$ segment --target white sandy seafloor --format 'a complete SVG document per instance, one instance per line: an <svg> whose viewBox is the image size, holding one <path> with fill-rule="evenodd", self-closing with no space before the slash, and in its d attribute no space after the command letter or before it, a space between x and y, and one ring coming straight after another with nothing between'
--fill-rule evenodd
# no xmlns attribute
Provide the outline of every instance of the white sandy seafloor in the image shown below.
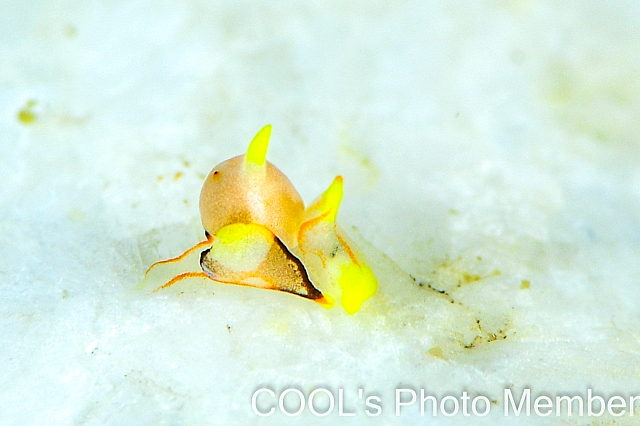
<svg viewBox="0 0 640 426"><path fill-rule="evenodd" d="M640 3L630 1L304 2L112 1L106 2L4 0L0 10L0 425L188 425L239 424L640 425L640 410L620 416L505 417L503 389L531 389L532 396L587 395L588 389L603 397L640 395ZM345 178L345 194L338 220L365 252L379 280L379 292L353 316L283 293L195 280L150 293L181 267L166 268L142 287L144 272L152 262L179 254L202 237L197 203L203 178L216 163L243 152L254 134L266 123L274 125L268 158L288 175L308 204L340 173ZM394 392L399 387L438 396L482 395L493 401L489 416L420 416L418 405L404 408L396 418ZM293 386L306 394L323 387L336 395L335 411L321 419L307 409L298 417L285 417L267 394L260 396L260 407L276 406L276 414L259 418L250 407L254 390L265 387L278 393ZM381 416L368 417L359 390L382 398ZM345 410L356 416L339 417L337 396L343 388ZM317 398L318 412L329 400Z"/></svg>

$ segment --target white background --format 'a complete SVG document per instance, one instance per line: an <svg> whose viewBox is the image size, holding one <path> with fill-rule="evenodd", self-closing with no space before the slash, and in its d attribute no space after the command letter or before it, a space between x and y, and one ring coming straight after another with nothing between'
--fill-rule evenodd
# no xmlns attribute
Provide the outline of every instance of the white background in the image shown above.
<svg viewBox="0 0 640 426"><path fill-rule="evenodd" d="M281 2L149 1L2 1L0 11L0 425L62 425L355 424L395 423L394 390L398 387L424 388L436 395L482 394L499 403L484 419L428 418L430 424L588 424L593 418L503 419L502 389L530 387L533 394L584 394L589 387L603 395L640 394L640 225L640 7L633 1L369 1ZM268 158L288 175L308 204L340 173L345 177L345 194L338 220L366 253L381 285L378 293L353 317L290 295L199 280L179 284L161 293L149 293L181 268L169 269L140 286L145 270L153 261L179 254L202 237L197 204L202 179L216 163L243 152L254 134L267 123L274 125ZM262 388L343 389L352 397L360 387L388 402L381 417L368 419L360 401L356 418L314 418L308 411L292 421L278 414L262 420L251 411L252 392ZM408 408L401 418L407 424L427 424ZM25 107L36 119L27 124L17 118ZM627 416L615 424L636 424Z"/></svg>

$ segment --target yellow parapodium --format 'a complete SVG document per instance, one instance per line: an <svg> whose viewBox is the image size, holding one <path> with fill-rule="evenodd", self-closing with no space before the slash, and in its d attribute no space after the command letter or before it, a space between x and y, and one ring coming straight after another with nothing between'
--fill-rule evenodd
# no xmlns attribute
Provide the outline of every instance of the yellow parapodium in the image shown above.
<svg viewBox="0 0 640 426"><path fill-rule="evenodd" d="M250 144L246 154L246 162L259 166L264 166L266 159L266 155L269 143L272 126L270 125L265 125L255 136Z"/></svg>
<svg viewBox="0 0 640 426"><path fill-rule="evenodd" d="M376 293L378 286L377 280L369 267L362 263L347 263L341 266L340 276L338 282L342 290L341 304L347 313L351 315L357 312L360 308L363 302L370 298Z"/></svg>
<svg viewBox="0 0 640 426"><path fill-rule="evenodd" d="M336 223L336 218L343 194L343 180L342 176L337 176L327 190L311 204L305 213L306 220L301 226L299 234L299 244L303 252L310 256L317 255L334 287L326 286L324 290L328 291L325 296L334 291L334 296L340 296L342 306L348 314L354 314L360 309L362 304L376 293L378 286L377 280L371 270L365 263L364 256L341 228Z"/></svg>

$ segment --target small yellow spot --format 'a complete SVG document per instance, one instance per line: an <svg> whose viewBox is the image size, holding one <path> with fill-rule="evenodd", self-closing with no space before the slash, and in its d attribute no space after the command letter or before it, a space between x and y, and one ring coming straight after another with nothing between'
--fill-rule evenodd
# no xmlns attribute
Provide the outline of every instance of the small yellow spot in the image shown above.
<svg viewBox="0 0 640 426"><path fill-rule="evenodd" d="M176 180L176 181L180 179L184 174L181 172L177 172L174 176L174 180Z"/></svg>
<svg viewBox="0 0 640 426"><path fill-rule="evenodd" d="M465 284L470 284L468 283L479 281L482 277L478 276L480 275L470 274L466 272L462 272L462 277Z"/></svg>
<svg viewBox="0 0 640 426"><path fill-rule="evenodd" d="M70 209L68 215L71 220L78 222L84 220L86 215L81 211L76 209Z"/></svg>
<svg viewBox="0 0 640 426"><path fill-rule="evenodd" d="M449 212L450 215L458 215L459 213L458 211L454 209L450 209Z"/></svg>
<svg viewBox="0 0 640 426"><path fill-rule="evenodd" d="M528 280L522 280L521 283L520 289L530 289L530 281Z"/></svg>
<svg viewBox="0 0 640 426"><path fill-rule="evenodd" d="M493 271L492 275L495 276L499 276L501 275L501 271L496 269L496 270Z"/></svg>
<svg viewBox="0 0 640 426"><path fill-rule="evenodd" d="M185 199L184 201L183 199L183 203L186 205L190 204L187 202L189 201Z"/></svg>
<svg viewBox="0 0 640 426"><path fill-rule="evenodd" d="M165 178L164 177L163 175L159 175L157 178L157 181L161 181Z"/></svg>
<svg viewBox="0 0 640 426"><path fill-rule="evenodd" d="M17 117L20 122L25 125L32 124L37 118L35 114L31 109L36 105L36 101L32 100L28 100L22 109L18 112Z"/></svg>
<svg viewBox="0 0 640 426"><path fill-rule="evenodd" d="M36 116L30 111L26 110L23 110L19 111L18 116L19 121L26 125L28 125L34 122L36 118Z"/></svg>
<svg viewBox="0 0 640 426"><path fill-rule="evenodd" d="M482 261L482 257L481 256L477 256L477 260L480 261Z"/></svg>
<svg viewBox="0 0 640 426"><path fill-rule="evenodd" d="M444 359L442 348L439 345L428 350L428 353L435 358Z"/></svg>
<svg viewBox="0 0 640 426"><path fill-rule="evenodd" d="M271 335L277 336L279 337L290 336L290 328L289 323L282 322L278 321L273 321L266 325Z"/></svg>
<svg viewBox="0 0 640 426"><path fill-rule="evenodd" d="M365 171L369 183L372 184L379 178L380 171L376 164L366 155L362 151L359 147L353 147L348 144L348 140L340 146L340 150L343 155L350 160L354 161L357 164ZM349 135L343 134L343 138L347 139Z"/></svg>
<svg viewBox="0 0 640 426"><path fill-rule="evenodd" d="M77 34L77 32L76 28L72 25L67 25L65 28L65 35L70 38L74 38Z"/></svg>

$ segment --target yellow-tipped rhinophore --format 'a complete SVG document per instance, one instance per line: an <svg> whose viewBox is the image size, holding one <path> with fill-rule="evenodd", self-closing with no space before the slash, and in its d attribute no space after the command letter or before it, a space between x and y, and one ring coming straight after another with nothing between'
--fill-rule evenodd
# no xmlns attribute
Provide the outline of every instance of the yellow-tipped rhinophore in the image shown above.
<svg viewBox="0 0 640 426"><path fill-rule="evenodd" d="M266 159L266 155L269 143L272 126L270 125L266 125L255 136L250 144L245 157L247 163L251 163L260 166L264 166Z"/></svg>
<svg viewBox="0 0 640 426"><path fill-rule="evenodd" d="M300 227L298 235L298 240L310 240L305 234L310 231L314 232L319 232L324 234L332 232L330 228L334 228L337 214L343 194L343 180L342 176L336 176L327 190L319 197L306 209L303 222ZM319 228L319 223L326 223ZM315 238L311 237L312 241Z"/></svg>
<svg viewBox="0 0 640 426"><path fill-rule="evenodd" d="M331 222L335 222L337 214L343 195L343 180L342 176L337 176L327 190L322 195L318 201L318 205L317 208L325 214L324 219Z"/></svg>

